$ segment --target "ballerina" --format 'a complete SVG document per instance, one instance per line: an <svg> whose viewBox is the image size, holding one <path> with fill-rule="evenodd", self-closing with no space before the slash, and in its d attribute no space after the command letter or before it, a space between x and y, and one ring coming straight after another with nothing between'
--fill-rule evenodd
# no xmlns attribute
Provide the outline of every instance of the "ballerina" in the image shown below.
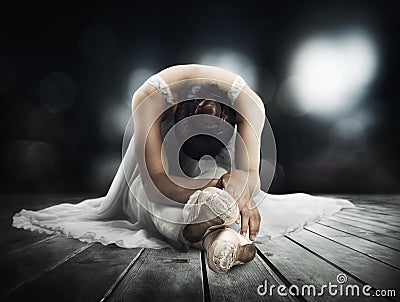
<svg viewBox="0 0 400 302"><path fill-rule="evenodd" d="M350 201L339 199L318 197L300 193L283 195L272 195L261 190L259 173L261 137L265 124L265 110L262 100L246 83L242 77L224 69L203 65L191 64L170 67L150 77L134 94L132 100L132 115L134 134L128 138L129 143L119 168L106 196L98 198L85 200L77 204L60 204L38 211L22 210L13 216L13 227L21 228L76 238L82 241L116 245L125 248L143 247L154 248L170 247L183 250L193 247L204 250L209 267L217 273L225 273L233 266L250 262L255 256L254 240L262 241L291 232L346 207L355 207Z"/></svg>

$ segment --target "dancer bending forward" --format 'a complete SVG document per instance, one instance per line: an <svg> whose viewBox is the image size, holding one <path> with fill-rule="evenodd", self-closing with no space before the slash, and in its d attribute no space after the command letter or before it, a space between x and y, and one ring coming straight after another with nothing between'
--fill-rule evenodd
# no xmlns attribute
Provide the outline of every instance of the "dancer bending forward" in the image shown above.
<svg viewBox="0 0 400 302"><path fill-rule="evenodd" d="M180 65L168 68L149 78L133 95L132 112L134 131L117 173L106 196L99 198L85 200L77 204L65 203L38 211L23 210L14 216L13 226L27 229L73 237L86 242L99 242L127 248L141 247L187 249L191 246L205 250L209 267L217 273L225 273L233 266L251 261L257 253L253 241L263 241L295 230L346 207L355 206L347 200L318 197L305 194L270 195L260 189L260 142L265 120L265 112L263 102L241 77L224 69L202 65Z"/></svg>

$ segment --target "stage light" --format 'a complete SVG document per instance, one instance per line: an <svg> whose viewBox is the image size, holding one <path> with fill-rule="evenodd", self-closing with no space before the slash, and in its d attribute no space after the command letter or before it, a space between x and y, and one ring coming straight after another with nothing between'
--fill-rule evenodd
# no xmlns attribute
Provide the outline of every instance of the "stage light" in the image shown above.
<svg viewBox="0 0 400 302"><path fill-rule="evenodd" d="M227 49L223 48L217 48L205 52L200 55L198 61L199 64L210 65L222 68L238 74L242 76L250 87L255 87L257 82L257 76L255 68L248 68L255 65L253 63L246 55Z"/></svg>
<svg viewBox="0 0 400 302"><path fill-rule="evenodd" d="M134 70L131 74L128 81L127 92L126 103L130 108L132 101L132 97L135 91L151 76L157 72L151 68L145 67L139 67Z"/></svg>
<svg viewBox="0 0 400 302"><path fill-rule="evenodd" d="M358 31L354 31L335 35L336 36L322 36L305 42L298 50L292 61L291 68L291 75L297 77L296 84L291 87L294 98L304 110L316 114L333 114L340 113L353 107L365 94L366 90L374 77L377 66L377 52L375 47L370 38L364 33Z"/></svg>
<svg viewBox="0 0 400 302"><path fill-rule="evenodd" d="M126 126L131 115L131 111L126 108L123 104L112 102L111 101L106 103L110 104L103 110L102 114L101 127L102 133L108 140L113 141L119 141L124 132Z"/></svg>
<svg viewBox="0 0 400 302"><path fill-rule="evenodd" d="M358 120L354 119L344 119L339 121L332 127L331 134L331 146L336 152L340 152L340 150L344 150L347 155L354 152L361 150L365 147L366 141L366 135L364 127Z"/></svg>

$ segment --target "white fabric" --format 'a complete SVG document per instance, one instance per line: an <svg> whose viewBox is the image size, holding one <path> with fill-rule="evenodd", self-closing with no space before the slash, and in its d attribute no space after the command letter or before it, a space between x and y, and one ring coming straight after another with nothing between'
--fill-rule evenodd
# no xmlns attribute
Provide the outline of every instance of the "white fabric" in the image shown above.
<svg viewBox="0 0 400 302"><path fill-rule="evenodd" d="M241 77L242 76L237 75L234 81L228 94L230 99L231 99L232 103L233 104L243 89L246 84L245 80Z"/></svg>
<svg viewBox="0 0 400 302"><path fill-rule="evenodd" d="M85 242L99 242L106 245L114 243L118 246L126 248L144 247L151 248L160 248L171 247L179 249L188 249L189 243L184 240L181 232L183 224L173 223L169 221L184 221L185 217L196 200L199 190L192 195L185 206L168 206L149 202L144 190L135 155L132 137L124 157L108 192L106 196L99 198L85 200L77 204L66 203L57 205L38 211L23 210L13 216L13 226L19 228L76 238ZM346 207L355 207L352 203L346 200L329 198L317 197L305 194L272 195L261 191L255 198L262 218L260 232L256 240L264 240L285 234L298 229L305 225L315 222L322 217L330 215ZM162 83L158 81L158 85L164 96L170 97L169 89ZM222 167L220 173L224 173Z"/></svg>
<svg viewBox="0 0 400 302"><path fill-rule="evenodd" d="M99 242L106 245L114 243L120 247L129 248L139 247L158 248L170 247L187 249L188 245L181 235L182 225L169 222L162 218L176 220L183 219L182 214L187 213L189 208L195 201L200 191L193 193L185 207L186 211L179 207L172 207L151 203L147 198L138 169L132 145L130 144L107 195L100 198L85 200L77 204L60 204L38 211L22 210L13 217L13 226L19 228L76 238L85 242ZM347 200L312 196L305 194L270 195L262 191L255 197L256 203L260 202L259 209L262 218L260 232L256 240L260 241L283 235L309 224L313 223L322 217L328 216L346 207L355 207L352 203ZM125 179L123 165L128 164L126 168L127 179ZM152 210L154 216L145 209L141 205ZM128 182L131 186L132 193L129 189ZM140 199L139 203L134 196Z"/></svg>
<svg viewBox="0 0 400 302"><path fill-rule="evenodd" d="M145 81L147 83L153 86L162 94L167 103L174 105L176 103L174 99L173 95L169 86L165 81L159 74L155 74ZM230 100L232 105L233 105L235 101L247 83L245 81L241 76L237 75L234 80L229 91L228 92L228 96ZM186 99L197 98L197 94L201 87L201 86L197 85L193 85L190 92L186 95Z"/></svg>
<svg viewBox="0 0 400 302"><path fill-rule="evenodd" d="M152 76L145 82L155 87L163 96L168 103L173 105L175 102L171 92L170 88L163 78L158 74L156 74Z"/></svg>

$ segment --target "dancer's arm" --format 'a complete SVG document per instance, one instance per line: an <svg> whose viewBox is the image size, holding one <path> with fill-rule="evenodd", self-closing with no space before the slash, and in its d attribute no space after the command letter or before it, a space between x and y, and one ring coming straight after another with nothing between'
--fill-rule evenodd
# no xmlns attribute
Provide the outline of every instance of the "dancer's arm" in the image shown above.
<svg viewBox="0 0 400 302"><path fill-rule="evenodd" d="M260 183L259 172L260 160L261 136L265 120L265 110L264 105L260 97L246 85L237 99L235 103L235 109L238 113L236 119L238 135L236 138L235 147L235 161L237 169L245 171L249 173L249 177L248 184L251 196L254 196L258 194L260 190Z"/></svg>
<svg viewBox="0 0 400 302"><path fill-rule="evenodd" d="M259 167L260 161L260 149L261 135L265 119L265 110L261 99L247 85L234 104L237 112L237 124L238 134L236 138L235 151L235 161L237 170L231 171L222 177L224 187L237 201L240 211L240 219L238 218L237 223L241 222L241 230L242 234L246 234L249 227L250 231L250 239L254 240L259 230L261 218L252 196L256 195L260 189Z"/></svg>

